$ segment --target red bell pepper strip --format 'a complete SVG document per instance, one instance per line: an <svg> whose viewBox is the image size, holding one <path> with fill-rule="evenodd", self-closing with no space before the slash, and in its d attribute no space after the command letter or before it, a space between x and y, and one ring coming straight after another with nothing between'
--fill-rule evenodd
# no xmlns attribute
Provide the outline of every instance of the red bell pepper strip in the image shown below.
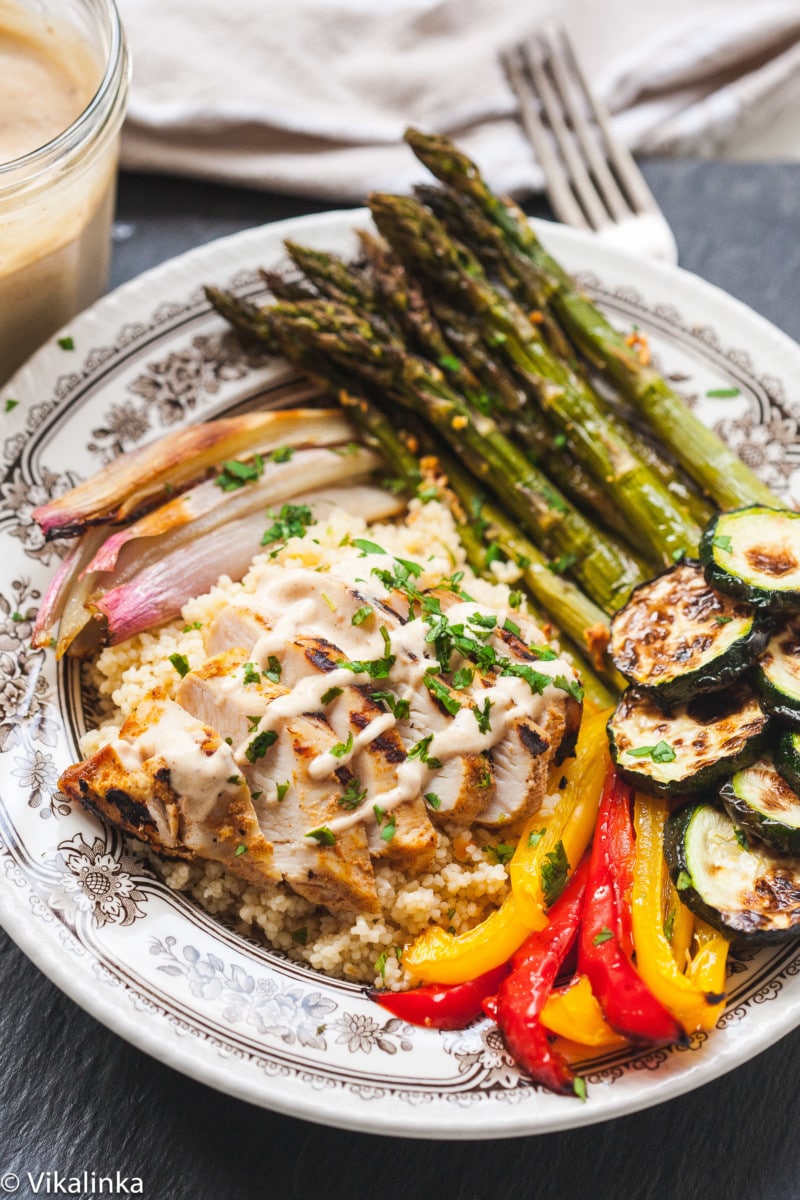
<svg viewBox="0 0 800 1200"><path fill-rule="evenodd" d="M612 768L607 775L601 800L590 861L586 900L578 945L578 971L587 976L609 1024L619 1033L637 1042L659 1043L686 1042L686 1035L676 1020L652 994L634 968L630 955L632 921L629 901L634 843L631 812L632 790Z"/></svg>
<svg viewBox="0 0 800 1200"><path fill-rule="evenodd" d="M497 995L484 1004L484 1011L495 1018L510 1052L519 1066L535 1081L554 1091L565 1094L575 1094L575 1077L565 1059L551 1047L547 1032L538 1019L560 969L578 933L586 891L590 862L586 856L569 881L565 890L549 911L549 923L546 928L531 934L512 960L514 969L501 985Z"/></svg>
<svg viewBox="0 0 800 1200"><path fill-rule="evenodd" d="M368 996L397 1017L409 1023L442 1030L461 1030L482 1014L482 1003L486 997L492 997L510 970L509 964L505 963L465 983L449 985L432 984L408 991L399 993L374 989L368 991Z"/></svg>

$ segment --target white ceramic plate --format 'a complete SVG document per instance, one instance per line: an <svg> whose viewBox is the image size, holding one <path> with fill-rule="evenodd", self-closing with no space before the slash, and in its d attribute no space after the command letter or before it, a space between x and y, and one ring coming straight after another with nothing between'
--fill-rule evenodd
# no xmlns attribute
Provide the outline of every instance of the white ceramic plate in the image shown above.
<svg viewBox="0 0 800 1200"><path fill-rule="evenodd" d="M697 1034L689 1048L615 1053L587 1064L588 1103L546 1094L520 1076L488 1021L459 1034L414 1029L386 1016L353 985L331 981L227 930L181 895L173 894L127 851L119 836L82 812L71 811L57 791L58 774L77 757L77 739L92 719L91 698L83 694L76 665L28 648L31 620L63 547L43 543L30 511L118 454L183 422L209 418L273 393L286 378L286 367L245 354L203 298L203 283L231 286L250 296L263 289L255 268L281 261L284 236L353 255L353 224L366 222L365 214L348 212L309 217L235 235L155 269L105 299L67 328L75 349L48 343L0 394L0 862L0 909L4 926L27 955L64 991L98 1019L153 1056L223 1091L288 1114L353 1129L423 1137L468 1138L533 1134L603 1120L667 1100L725 1072L768 1046L800 1023L800 956L792 946L733 956L728 1007L713 1035ZM721 292L678 270L634 260L564 227L542 225L542 236L568 267L578 272L616 322L646 331L660 367L777 491L800 492L799 397L789 389L800 376L800 350L775 328ZM6 399L19 401L5 416Z"/></svg>

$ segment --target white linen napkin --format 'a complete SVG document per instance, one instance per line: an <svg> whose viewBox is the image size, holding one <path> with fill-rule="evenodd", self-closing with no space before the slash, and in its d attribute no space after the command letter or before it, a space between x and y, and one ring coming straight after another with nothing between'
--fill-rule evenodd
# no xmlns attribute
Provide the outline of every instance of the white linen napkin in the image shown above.
<svg viewBox="0 0 800 1200"><path fill-rule="evenodd" d="M451 134L475 157L497 188L514 192L542 186L537 164L515 118L516 103L497 61L498 49L524 37L545 20L556 18L566 25L595 90L610 106L620 135L634 151L662 154L713 154L742 124L764 124L800 97L800 4L791 0L611 0L309 0L168 0L119 0L135 64L123 144L123 165L132 169L166 171L335 200L360 200L369 189L404 190L423 172L401 140L406 124Z"/></svg>

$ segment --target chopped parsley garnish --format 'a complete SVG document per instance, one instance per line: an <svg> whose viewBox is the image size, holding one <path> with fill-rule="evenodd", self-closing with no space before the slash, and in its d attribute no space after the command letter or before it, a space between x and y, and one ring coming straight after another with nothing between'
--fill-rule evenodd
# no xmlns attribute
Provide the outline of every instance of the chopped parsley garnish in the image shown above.
<svg viewBox="0 0 800 1200"><path fill-rule="evenodd" d="M705 395L710 398L733 398L740 395L740 390L735 387L721 387L708 390Z"/></svg>
<svg viewBox="0 0 800 1200"><path fill-rule="evenodd" d="M662 740L651 746L643 746L630 749L624 752L629 756L637 758L642 758L649 757L654 763L668 763L674 761L677 757L674 749L666 742Z"/></svg>
<svg viewBox="0 0 800 1200"><path fill-rule="evenodd" d="M20 403L17 399L7 398L4 405L5 410L6 414L14 410Z"/></svg>
<svg viewBox="0 0 800 1200"><path fill-rule="evenodd" d="M242 843L237 846L234 856L237 857L247 852L247 846Z"/></svg>
<svg viewBox="0 0 800 1200"><path fill-rule="evenodd" d="M428 672L424 677L424 684L429 692L450 715L458 714L462 706L460 702L446 685L432 673Z"/></svg>
<svg viewBox="0 0 800 1200"><path fill-rule="evenodd" d="M264 466L262 456L255 454L252 464L235 460L230 460L222 464L221 472L215 479L216 484L224 491L232 491L243 487L247 484L257 481L263 474Z"/></svg>
<svg viewBox="0 0 800 1200"><path fill-rule="evenodd" d="M464 667L456 670L453 675L452 680L452 687L458 690L462 690L470 686L474 678L474 672L472 668Z"/></svg>
<svg viewBox="0 0 800 1200"><path fill-rule="evenodd" d="M508 863L513 856L515 849L514 845L510 843L500 843L496 845L487 844L484 849L487 856L495 860L496 863L504 865Z"/></svg>
<svg viewBox="0 0 800 1200"><path fill-rule="evenodd" d="M718 535L713 540L713 546L727 553L732 553L733 547L730 536L724 535Z"/></svg>
<svg viewBox="0 0 800 1200"><path fill-rule="evenodd" d="M361 788L360 780L356 777L352 777L347 784L346 788L339 797L337 801L339 806L348 811L352 811L361 805L367 794L367 788Z"/></svg>
<svg viewBox="0 0 800 1200"><path fill-rule="evenodd" d="M734 835L737 843L741 849L747 850L749 847L748 841L745 832L740 828L736 827L734 830Z"/></svg>
<svg viewBox="0 0 800 1200"><path fill-rule="evenodd" d="M577 555L570 553L565 553L548 563L549 570L557 575L561 575L570 569L577 561Z"/></svg>
<svg viewBox="0 0 800 1200"><path fill-rule="evenodd" d="M337 607L335 603L331 597L326 593L322 591L321 597L324 602L329 609L333 612L335 612Z"/></svg>
<svg viewBox="0 0 800 1200"><path fill-rule="evenodd" d="M69 351L73 351L75 347L74 339L70 336L65 336L58 339L57 344L62 350Z"/></svg>
<svg viewBox="0 0 800 1200"><path fill-rule="evenodd" d="M228 777L226 781L229 785L233 785L235 786L241 783L241 775L233 775Z"/></svg>
<svg viewBox="0 0 800 1200"><path fill-rule="evenodd" d="M503 630L517 637L521 637L521 628L507 617L503 625Z"/></svg>
<svg viewBox="0 0 800 1200"><path fill-rule="evenodd" d="M425 793L424 798L428 805L435 811L440 810L442 802L440 797L434 792Z"/></svg>
<svg viewBox="0 0 800 1200"><path fill-rule="evenodd" d="M178 653L174 653L169 656L169 660L175 669L181 677L185 677L191 669L188 660L186 656Z"/></svg>
<svg viewBox="0 0 800 1200"><path fill-rule="evenodd" d="M303 946L307 945L308 931L306 927L301 927L291 932L292 939L299 944Z"/></svg>
<svg viewBox="0 0 800 1200"><path fill-rule="evenodd" d="M565 448L567 439L563 433L558 433L553 439L553 446L558 449Z"/></svg>
<svg viewBox="0 0 800 1200"><path fill-rule="evenodd" d="M512 590L509 594L508 602L510 607L515 610L519 609L521 605L523 597L521 592L517 590Z"/></svg>
<svg viewBox="0 0 800 1200"><path fill-rule="evenodd" d="M351 619L351 624L354 626L359 626L369 619L375 611L371 605L364 605L356 611Z"/></svg>
<svg viewBox="0 0 800 1200"><path fill-rule="evenodd" d="M603 925L598 933L593 938L591 943L595 946L599 946L612 939L613 935L611 930L607 926Z"/></svg>
<svg viewBox="0 0 800 1200"><path fill-rule="evenodd" d="M245 685L259 683L261 677L259 672L253 662L248 661L243 664L243 682Z"/></svg>
<svg viewBox="0 0 800 1200"><path fill-rule="evenodd" d="M384 691L374 691L371 698L377 703L385 703L390 712L393 714L396 720L402 720L407 719L410 713L410 700L397 698L392 692Z"/></svg>
<svg viewBox="0 0 800 1200"><path fill-rule="evenodd" d="M322 846L332 846L336 844L336 837L332 830L327 826L322 826L307 832L306 837L317 841Z"/></svg>
<svg viewBox="0 0 800 1200"><path fill-rule="evenodd" d="M547 829L543 828L542 829L533 831L528 835L527 844L530 848L535 848L539 843L545 834Z"/></svg>
<svg viewBox="0 0 800 1200"><path fill-rule="evenodd" d="M250 763L254 763L258 760L264 757L270 747L277 741L278 735L276 731L272 730L264 730L257 734L255 738L249 743L245 751L246 757Z"/></svg>
<svg viewBox="0 0 800 1200"><path fill-rule="evenodd" d="M277 801L282 803L291 785L291 780L280 783L276 783Z"/></svg>
<svg viewBox="0 0 800 1200"><path fill-rule="evenodd" d="M723 626L733 621L733 617L729 616L716 616L714 619L716 624L719 626Z"/></svg>
<svg viewBox="0 0 800 1200"><path fill-rule="evenodd" d="M664 923L663 929L666 939L670 942L672 942L674 933L674 926L676 915L676 909L672 907Z"/></svg>
<svg viewBox="0 0 800 1200"><path fill-rule="evenodd" d="M376 973L380 974L381 978L385 980L386 967L388 958L388 950L383 950L375 961L374 966Z"/></svg>
<svg viewBox="0 0 800 1200"><path fill-rule="evenodd" d="M584 688L576 681L571 681L562 675L557 675L552 681L554 686L568 694L579 703L583 701L584 695Z"/></svg>
<svg viewBox="0 0 800 1200"><path fill-rule="evenodd" d="M492 701L487 697L482 707L477 706L472 710L478 725L480 734L488 734L491 730L490 711L492 707Z"/></svg>
<svg viewBox="0 0 800 1200"><path fill-rule="evenodd" d="M375 542L368 539L357 538L352 540L352 545L362 551L361 558L369 554L387 555L387 551Z"/></svg>
<svg viewBox="0 0 800 1200"><path fill-rule="evenodd" d="M551 510L563 513L568 512L568 505L562 496L552 487L546 485L541 488L542 496Z"/></svg>
<svg viewBox="0 0 800 1200"><path fill-rule="evenodd" d="M263 671L264 676L269 680L276 684L280 682L282 671L281 665L277 657L270 655L268 658L267 668Z"/></svg>
<svg viewBox="0 0 800 1200"><path fill-rule="evenodd" d="M502 667L502 675L521 678L528 684L533 694L540 695L544 692L545 688L554 683L553 679L548 675L538 671L528 664L507 662Z"/></svg>
<svg viewBox="0 0 800 1200"><path fill-rule="evenodd" d="M352 750L354 740L352 730L348 734L346 742L340 742L333 746L330 751L331 755L337 758L342 758Z"/></svg>
<svg viewBox="0 0 800 1200"><path fill-rule="evenodd" d="M545 855L546 860L541 867L541 885L546 906L550 907L560 896L566 884L570 864L563 843L560 839L554 850Z"/></svg>
<svg viewBox="0 0 800 1200"><path fill-rule="evenodd" d="M429 748L433 738L433 734L429 734L416 743L408 752L407 757L408 761L416 759L428 765L430 769L437 769L441 767L441 761L437 758L429 756Z"/></svg>
<svg viewBox="0 0 800 1200"><path fill-rule="evenodd" d="M459 359L451 355L445 354L438 358L438 365L444 370L455 372L459 371L461 368L461 364Z"/></svg>
<svg viewBox="0 0 800 1200"><path fill-rule="evenodd" d="M675 886L678 891L682 891L693 886L693 881L691 876L686 870L681 870L677 878Z"/></svg>
<svg viewBox="0 0 800 1200"><path fill-rule="evenodd" d="M575 1076L573 1083L573 1090L576 1097L585 1102L587 1098L587 1089L585 1080L579 1076Z"/></svg>
<svg viewBox="0 0 800 1200"><path fill-rule="evenodd" d="M393 813L391 813L387 817L383 828L381 832L381 839L387 842L391 841L394 837L396 832L396 819Z"/></svg>
<svg viewBox="0 0 800 1200"><path fill-rule="evenodd" d="M279 540L285 540L291 537L301 537L308 526L316 523L309 505L303 505L283 504L278 515L272 510L268 510L267 516L273 519L273 524L267 528L261 539L261 544L266 545Z"/></svg>
<svg viewBox="0 0 800 1200"><path fill-rule="evenodd" d="M270 460L275 463L279 464L289 462L295 453L294 448L286 445L277 447L270 455Z"/></svg>
<svg viewBox="0 0 800 1200"><path fill-rule="evenodd" d="M475 613L468 618L468 623L474 626L491 630L495 628L497 623L497 617L493 614Z"/></svg>
<svg viewBox="0 0 800 1200"><path fill-rule="evenodd" d="M11 614L11 619L14 624L22 623L25 619L22 613L16 611Z"/></svg>
<svg viewBox="0 0 800 1200"><path fill-rule="evenodd" d="M322 694L321 699L322 704L326 705L343 693L343 689L339 687L331 687Z"/></svg>
<svg viewBox="0 0 800 1200"><path fill-rule="evenodd" d="M248 722L248 732L255 732L258 727L261 719L260 715L248 715L246 718Z"/></svg>
<svg viewBox="0 0 800 1200"><path fill-rule="evenodd" d="M194 630L198 630L202 628L202 622L198 620L186 625L183 630L184 634Z"/></svg>
<svg viewBox="0 0 800 1200"><path fill-rule="evenodd" d="M484 762L478 784L481 789L491 787L492 781L492 774L486 761L484 759Z"/></svg>

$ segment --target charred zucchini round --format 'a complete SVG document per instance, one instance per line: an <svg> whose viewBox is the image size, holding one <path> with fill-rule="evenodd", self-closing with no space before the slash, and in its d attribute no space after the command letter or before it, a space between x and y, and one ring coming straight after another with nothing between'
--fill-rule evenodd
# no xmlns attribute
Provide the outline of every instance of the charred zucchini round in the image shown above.
<svg viewBox="0 0 800 1200"><path fill-rule="evenodd" d="M770 640L754 674L754 684L764 708L782 721L800 728L800 617L791 617Z"/></svg>
<svg viewBox="0 0 800 1200"><path fill-rule="evenodd" d="M775 753L775 766L791 788L800 791L800 734L792 731L785 731L779 738Z"/></svg>
<svg viewBox="0 0 800 1200"><path fill-rule="evenodd" d="M611 755L622 776L642 791L657 795L678 796L703 790L723 777L756 761L767 745L769 721L749 688L739 682L723 692L700 696L665 713L648 693L631 687L625 691L608 723Z"/></svg>
<svg viewBox="0 0 800 1200"><path fill-rule="evenodd" d="M720 796L733 822L780 853L800 855L800 797L778 770L771 755L766 754L755 763L738 772L721 787Z"/></svg>
<svg viewBox="0 0 800 1200"><path fill-rule="evenodd" d="M751 606L719 592L708 584L701 565L687 560L634 589L627 603L611 620L609 652L616 667L633 685L650 692L661 704L681 703L700 693L720 689L750 666L765 649L770 635L763 617Z"/></svg>
<svg viewBox="0 0 800 1200"><path fill-rule="evenodd" d="M709 584L721 591L771 612L800 609L800 513L763 506L752 506L717 515L708 525L701 540L700 552Z"/></svg>
<svg viewBox="0 0 800 1200"><path fill-rule="evenodd" d="M703 801L693 801L676 811L667 821L664 840L664 851L671 877L682 900L694 913L731 938L755 944L786 941L800 935L800 861L779 854L762 843L750 845L728 814Z"/></svg>

